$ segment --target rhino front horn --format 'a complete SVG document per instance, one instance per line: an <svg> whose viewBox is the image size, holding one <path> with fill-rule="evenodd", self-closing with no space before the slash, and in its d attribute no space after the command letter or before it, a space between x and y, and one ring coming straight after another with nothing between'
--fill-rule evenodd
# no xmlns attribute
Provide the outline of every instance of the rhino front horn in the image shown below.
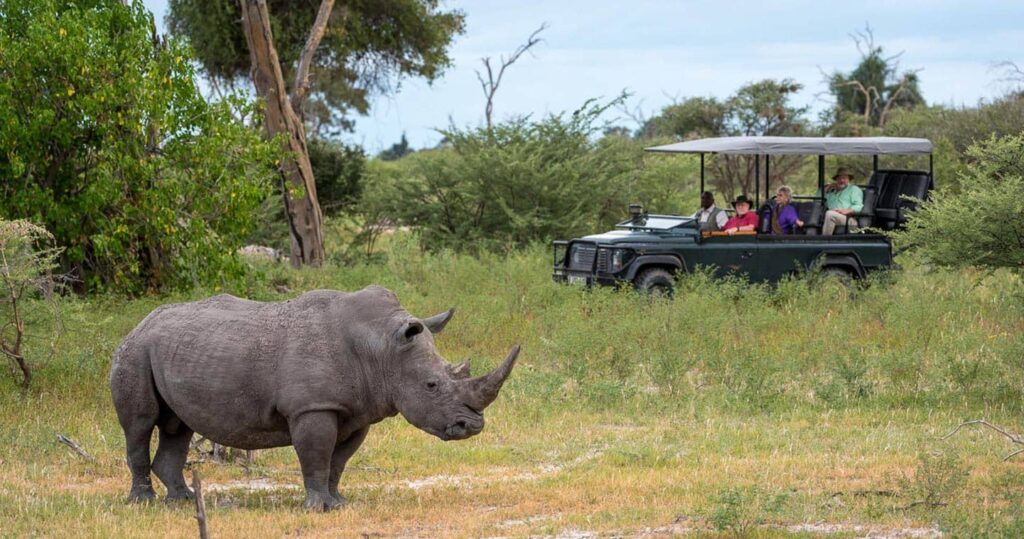
<svg viewBox="0 0 1024 539"><path fill-rule="evenodd" d="M482 411L496 399L503 384L509 375L514 365L520 349L520 345L515 345L503 363L491 372L479 377L466 380L466 404L475 410Z"/></svg>

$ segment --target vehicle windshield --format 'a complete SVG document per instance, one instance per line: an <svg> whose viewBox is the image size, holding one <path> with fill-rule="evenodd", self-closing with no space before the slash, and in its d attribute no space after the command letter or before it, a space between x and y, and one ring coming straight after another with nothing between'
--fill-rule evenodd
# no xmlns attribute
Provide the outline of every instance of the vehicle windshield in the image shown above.
<svg viewBox="0 0 1024 539"><path fill-rule="evenodd" d="M617 224L617 228L632 229L643 229L666 230L678 227L693 222L692 217L688 217L665 215L644 215L633 219L627 220Z"/></svg>

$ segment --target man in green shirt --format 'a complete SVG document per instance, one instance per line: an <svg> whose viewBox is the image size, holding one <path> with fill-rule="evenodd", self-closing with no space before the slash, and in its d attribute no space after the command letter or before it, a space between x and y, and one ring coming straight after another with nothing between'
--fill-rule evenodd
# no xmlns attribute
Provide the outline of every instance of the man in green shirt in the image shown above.
<svg viewBox="0 0 1024 539"><path fill-rule="evenodd" d="M822 230L822 235L833 235L836 226L846 226L848 231L856 230L856 218L851 217L863 209L863 191L857 186L851 184L852 176L846 168L840 167L833 177L833 183L825 186L825 196L827 209Z"/></svg>

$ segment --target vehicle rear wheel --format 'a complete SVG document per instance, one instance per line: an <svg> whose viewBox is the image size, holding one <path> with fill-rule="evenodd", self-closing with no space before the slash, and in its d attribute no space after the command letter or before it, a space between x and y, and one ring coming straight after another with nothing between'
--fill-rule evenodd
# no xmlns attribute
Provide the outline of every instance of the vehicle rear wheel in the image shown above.
<svg viewBox="0 0 1024 539"><path fill-rule="evenodd" d="M659 296L671 298L674 293L675 280L671 272L662 268L651 268L641 272L634 281L636 288L640 293L655 296Z"/></svg>
<svg viewBox="0 0 1024 539"><path fill-rule="evenodd" d="M852 274L845 269L838 267L833 266L821 268L818 278L818 287L832 287L842 290L847 294L852 296L854 292L854 278ZM839 290L835 291L839 294Z"/></svg>

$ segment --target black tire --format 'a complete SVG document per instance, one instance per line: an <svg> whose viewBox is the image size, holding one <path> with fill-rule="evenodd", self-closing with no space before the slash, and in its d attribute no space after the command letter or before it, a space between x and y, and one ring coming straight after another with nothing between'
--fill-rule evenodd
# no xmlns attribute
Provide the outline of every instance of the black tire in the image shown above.
<svg viewBox="0 0 1024 539"><path fill-rule="evenodd" d="M856 290L854 284L854 275L849 271L841 267L833 266L821 268L818 277L818 286L827 286L831 283L836 283L841 286L845 290L849 297L854 297Z"/></svg>
<svg viewBox="0 0 1024 539"><path fill-rule="evenodd" d="M674 295L675 280L671 272L662 268L651 268L642 271L634 280L637 291L643 294L653 296L658 296L670 298Z"/></svg>

